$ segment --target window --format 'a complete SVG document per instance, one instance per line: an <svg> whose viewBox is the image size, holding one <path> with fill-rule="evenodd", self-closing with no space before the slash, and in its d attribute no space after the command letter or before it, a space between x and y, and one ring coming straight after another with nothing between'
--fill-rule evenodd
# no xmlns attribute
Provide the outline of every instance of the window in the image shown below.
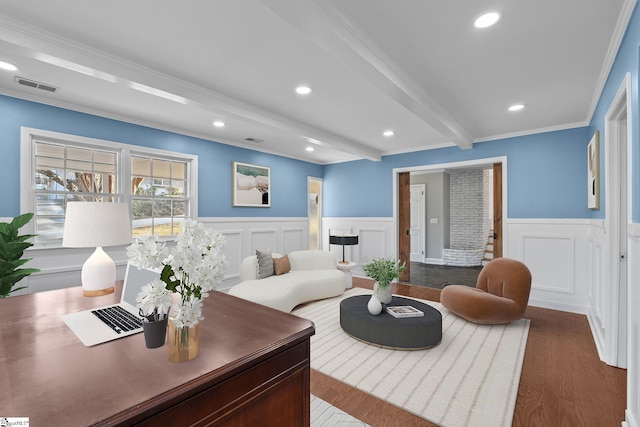
<svg viewBox="0 0 640 427"><path fill-rule="evenodd" d="M131 206L133 237L148 234L155 234L169 238L179 233L186 218L191 217L196 210L195 201L197 174L197 157L183 154L33 129L23 128L21 143L21 212L34 212L35 216L28 232L36 234L35 245L41 247L60 246L62 240L66 202L73 201L129 202Z"/></svg>
<svg viewBox="0 0 640 427"><path fill-rule="evenodd" d="M177 234L181 231L185 219L189 216L190 200L188 196L189 181L188 170L189 162L162 158L138 155L131 155L131 193L134 237L149 234L157 234L161 236L172 236Z"/></svg>

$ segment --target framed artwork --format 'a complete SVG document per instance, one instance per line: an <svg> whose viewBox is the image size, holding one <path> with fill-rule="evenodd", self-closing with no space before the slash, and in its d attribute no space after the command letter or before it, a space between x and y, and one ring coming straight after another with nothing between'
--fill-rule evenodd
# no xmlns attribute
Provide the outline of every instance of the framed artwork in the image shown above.
<svg viewBox="0 0 640 427"><path fill-rule="evenodd" d="M599 198L600 200L599 189L600 185L599 181L599 131L596 131L588 145L588 209L599 209Z"/></svg>
<svg viewBox="0 0 640 427"><path fill-rule="evenodd" d="M268 167L254 165L238 162L233 162L233 175L232 180L233 206L244 207L270 207L270 168Z"/></svg>

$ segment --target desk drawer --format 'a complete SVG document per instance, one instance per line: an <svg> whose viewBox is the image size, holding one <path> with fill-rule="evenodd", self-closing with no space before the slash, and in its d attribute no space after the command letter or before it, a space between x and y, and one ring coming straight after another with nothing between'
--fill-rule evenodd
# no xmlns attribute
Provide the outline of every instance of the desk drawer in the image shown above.
<svg viewBox="0 0 640 427"><path fill-rule="evenodd" d="M309 342L305 341L260 363L248 366L242 371L220 383L214 384L196 395L165 409L156 415L143 421L138 425L145 426L172 425L197 426L230 426L265 425L300 426L309 425L310 388Z"/></svg>

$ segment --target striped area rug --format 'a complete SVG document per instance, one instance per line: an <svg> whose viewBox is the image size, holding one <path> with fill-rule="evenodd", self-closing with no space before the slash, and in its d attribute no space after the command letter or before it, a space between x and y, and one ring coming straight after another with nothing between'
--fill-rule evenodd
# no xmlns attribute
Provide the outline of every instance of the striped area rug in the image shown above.
<svg viewBox="0 0 640 427"><path fill-rule="evenodd" d="M439 303L424 301L441 311L443 316L443 337L440 344L428 350L406 351L386 349L364 343L347 335L339 325L339 302L346 297L372 293L367 289L353 288L338 297L308 304L293 311L295 315L312 320L317 332L311 339L311 368L377 397L444 427L479 426L511 426L530 322L527 318L507 325L478 325L463 320L452 314Z"/></svg>

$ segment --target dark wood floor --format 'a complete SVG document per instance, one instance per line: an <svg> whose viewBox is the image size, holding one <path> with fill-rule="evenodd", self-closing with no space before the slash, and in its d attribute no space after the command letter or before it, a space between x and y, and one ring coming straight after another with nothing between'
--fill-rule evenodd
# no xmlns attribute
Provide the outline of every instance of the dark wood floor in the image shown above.
<svg viewBox="0 0 640 427"><path fill-rule="evenodd" d="M513 427L595 426L600 427L619 426L624 419L626 403L626 370L612 367L600 362L586 317L581 315L532 307L528 307L525 315L531 322L513 421ZM435 426L423 419L316 371L311 371L311 393L373 426ZM429 300L438 301L441 290L394 283L393 293ZM372 281L354 277L354 286L372 289Z"/></svg>

